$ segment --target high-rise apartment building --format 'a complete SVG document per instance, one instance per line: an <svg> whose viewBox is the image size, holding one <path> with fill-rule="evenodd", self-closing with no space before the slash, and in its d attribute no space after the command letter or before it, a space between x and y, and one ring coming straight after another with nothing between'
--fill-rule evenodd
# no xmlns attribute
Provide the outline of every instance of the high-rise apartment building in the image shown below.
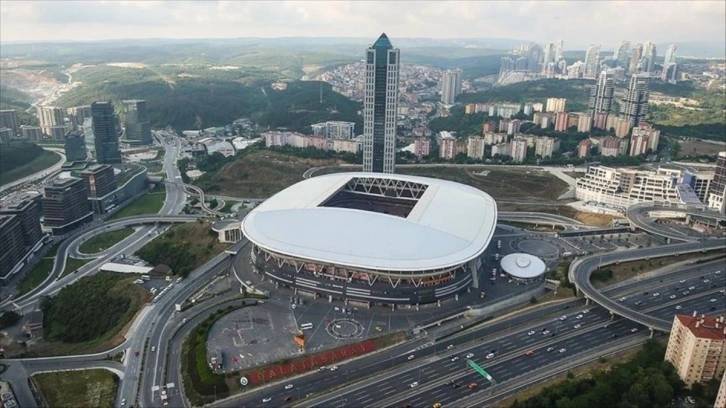
<svg viewBox="0 0 726 408"><path fill-rule="evenodd" d="M9 143L11 138L13 137L13 130L9 128L0 127L0 143Z"/></svg>
<svg viewBox="0 0 726 408"><path fill-rule="evenodd" d="M567 99L565 98L547 98L546 103L546 109L545 107L546 112L564 112L565 110Z"/></svg>
<svg viewBox="0 0 726 408"><path fill-rule="evenodd" d="M28 250L32 248L42 239L43 235L40 222L41 210L41 199L40 195L34 194L28 194L21 197L20 199L0 208L0 215L13 215L17 217L21 225L23 246Z"/></svg>
<svg viewBox="0 0 726 408"><path fill-rule="evenodd" d="M649 124L644 122L637 126L632 129L632 136L647 136L648 142L646 150L650 149L651 151L656 152L658 149L659 140L660 136L660 131L654 128Z"/></svg>
<svg viewBox="0 0 726 408"><path fill-rule="evenodd" d="M92 122L96 159L99 164L107 164L122 163L122 158L119 146L117 124L113 106L110 102L93 102L91 106Z"/></svg>
<svg viewBox="0 0 726 408"><path fill-rule="evenodd" d="M484 157L485 147L484 139L481 137L469 137L467 141L467 157L475 159L481 159Z"/></svg>
<svg viewBox="0 0 726 408"><path fill-rule="evenodd" d="M723 214L726 214L726 151L722 152L719 152L717 159L713 181L710 188L708 200L708 207Z"/></svg>
<svg viewBox="0 0 726 408"><path fill-rule="evenodd" d="M677 65L675 59L676 48L675 44L671 44L666 51L662 69L661 74L661 80L666 81L673 83L676 83Z"/></svg>
<svg viewBox="0 0 726 408"><path fill-rule="evenodd" d="M54 126L50 126L49 131L47 134L52 140L56 142L63 143L65 139L65 136L69 128L65 125L56 125Z"/></svg>
<svg viewBox="0 0 726 408"><path fill-rule="evenodd" d="M555 61L559 61L564 58L563 57L564 47L563 40L561 40L556 43L555 50Z"/></svg>
<svg viewBox="0 0 726 408"><path fill-rule="evenodd" d="M311 125L313 132L313 136L322 137L329 139L353 139L355 136L355 122L333 121L329 121Z"/></svg>
<svg viewBox="0 0 726 408"><path fill-rule="evenodd" d="M72 107L67 109L67 114L70 121L70 124L73 130L78 130L82 128L85 119L91 117L90 105L85 105L81 106Z"/></svg>
<svg viewBox="0 0 726 408"><path fill-rule="evenodd" d="M514 162L525 162L527 155L527 148L528 146L527 139L519 137L515 137L510 144L510 155Z"/></svg>
<svg viewBox="0 0 726 408"><path fill-rule="evenodd" d="M648 110L649 86L649 76L646 72L642 74L636 74L632 75L623 102L621 109L621 113L628 122L630 127L638 126L645 118Z"/></svg>
<svg viewBox="0 0 726 408"><path fill-rule="evenodd" d="M40 126L44 134L52 137L54 135L50 128L57 126L64 126L64 112L62 108L53 106L42 106L37 108Z"/></svg>
<svg viewBox="0 0 726 408"><path fill-rule="evenodd" d="M147 105L145 100L125 100L123 102L125 107L124 124L126 134L125 136L127 140L137 141L142 144L151 144L153 140L152 137L150 123L147 110Z"/></svg>
<svg viewBox="0 0 726 408"><path fill-rule="evenodd" d="M643 44L637 44L633 47L628 68L628 72L631 74L635 74L638 73L641 59L643 55Z"/></svg>
<svg viewBox="0 0 726 408"><path fill-rule="evenodd" d="M553 153L559 151L560 143L559 139L545 136L541 136L536 139L535 150L535 155L541 158L547 158L552 157Z"/></svg>
<svg viewBox="0 0 726 408"><path fill-rule="evenodd" d="M713 408L726 408L726 375L722 376L722 377Z"/></svg>
<svg viewBox="0 0 726 408"><path fill-rule="evenodd" d="M721 375L726 367L726 321L723 316L716 317L712 316L699 315L694 311L692 316L686 315L676 315L674 318L665 355L665 360L673 364L679 376L689 387L695 383L704 383Z"/></svg>
<svg viewBox="0 0 726 408"><path fill-rule="evenodd" d="M611 112L614 92L615 87L614 82L614 76L612 70L603 70L599 76L596 85L591 90L589 102L589 109L590 115L594 118L597 113L604 113L608 114Z"/></svg>
<svg viewBox="0 0 726 408"><path fill-rule="evenodd" d="M531 44L527 52L527 70L531 72L538 73L541 71L541 62L544 55L544 52L541 46L537 44Z"/></svg>
<svg viewBox="0 0 726 408"><path fill-rule="evenodd" d="M578 117L577 130L579 132L581 132L586 133L591 131L593 120L593 116L589 114L580 113Z"/></svg>
<svg viewBox="0 0 726 408"><path fill-rule="evenodd" d="M600 45L590 45L587 49L584 62L585 66L584 77L589 78L595 78L599 70L599 57Z"/></svg>
<svg viewBox="0 0 726 408"><path fill-rule="evenodd" d="M43 135L42 131L40 127L36 126L20 125L20 133L22 138L31 141L38 142L42 141Z"/></svg>
<svg viewBox="0 0 726 408"><path fill-rule="evenodd" d="M14 138L20 134L20 128L19 123L17 117L16 111L12 109L6 110L0 110L0 128L8 128L12 130Z"/></svg>
<svg viewBox="0 0 726 408"><path fill-rule="evenodd" d="M656 45L648 41L644 44L643 48L642 63L642 71L648 73L653 72L655 64L655 60L657 56Z"/></svg>
<svg viewBox="0 0 726 408"><path fill-rule="evenodd" d="M366 51L365 88L363 108L363 171L374 172L395 173L395 153L396 129L400 57L400 50L393 47L385 33Z"/></svg>
<svg viewBox="0 0 726 408"><path fill-rule="evenodd" d="M88 154L86 148L86 142L83 133L79 131L70 131L65 136L64 146L66 158L66 160L70 162L87 160Z"/></svg>
<svg viewBox="0 0 726 408"><path fill-rule="evenodd" d="M610 137L606 137L601 140L600 145L600 153L602 156L613 157L619 156L621 140L616 138Z"/></svg>
<svg viewBox="0 0 726 408"><path fill-rule="evenodd" d="M42 202L44 221L44 226L53 228L54 233L64 233L91 219L93 214L90 210L85 186L82 179L69 178L67 179L58 179L44 188L44 195Z"/></svg>
<svg viewBox="0 0 726 408"><path fill-rule="evenodd" d="M582 158L590 156L590 151L592 147L592 141L588 138L584 139L578 143L577 152L577 157Z"/></svg>
<svg viewBox="0 0 726 408"><path fill-rule="evenodd" d="M17 263L24 257L25 251L23 243L23 235L22 226L20 220L17 216L11 215L0 214L0 236L3 236L0 240L0 281L6 281L13 274L17 271Z"/></svg>
<svg viewBox="0 0 726 408"><path fill-rule="evenodd" d="M439 135L439 157L445 159L453 159L456 154L456 150L455 146L456 144L456 140L451 133L446 131L442 131Z"/></svg>
<svg viewBox="0 0 726 408"><path fill-rule="evenodd" d="M627 68L629 60L628 59L628 54L630 46L630 41L621 41L617 48L615 50L613 56L613 60L615 61L616 65L620 67Z"/></svg>
<svg viewBox="0 0 726 408"><path fill-rule="evenodd" d="M431 143L431 139L428 137L417 137L414 141L414 153L417 158L421 158L430 154Z"/></svg>
<svg viewBox="0 0 726 408"><path fill-rule="evenodd" d="M568 130L569 120L569 114L566 112L558 112L556 116L555 123L555 130L561 132L565 132Z"/></svg>
<svg viewBox="0 0 726 408"><path fill-rule="evenodd" d="M453 69L449 70L446 70L443 74L441 82L441 102L445 105L451 105L455 104L456 97L460 94L462 89L461 78L461 70L457 69Z"/></svg>
<svg viewBox="0 0 726 408"><path fill-rule="evenodd" d="M633 132L630 143L630 149L629 156L637 156L642 155L647 153L648 147L648 142L649 138L647 134L642 134Z"/></svg>

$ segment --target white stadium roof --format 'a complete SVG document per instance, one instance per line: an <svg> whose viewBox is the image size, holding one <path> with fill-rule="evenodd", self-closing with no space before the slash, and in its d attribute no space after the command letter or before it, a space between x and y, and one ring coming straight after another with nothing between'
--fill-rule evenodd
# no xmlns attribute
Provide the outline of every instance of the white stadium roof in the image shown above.
<svg viewBox="0 0 726 408"><path fill-rule="evenodd" d="M497 218L496 204L491 196L477 189L457 183L436 179L395 174L367 173L337 173L306 179L276 194L250 212L242 222L242 231L251 242L270 251L299 258L357 268L393 271L407 271L428 270L451 267L474 259L484 251L492 238ZM424 184L428 186L406 218L363 210L319 206L344 187L353 178L381 179Z"/></svg>
<svg viewBox="0 0 726 408"><path fill-rule="evenodd" d="M530 254L524 253L515 253L504 256L501 260L500 264L503 270L510 275L516 278L523 279L532 279L540 276L546 272L546 264L539 258Z"/></svg>

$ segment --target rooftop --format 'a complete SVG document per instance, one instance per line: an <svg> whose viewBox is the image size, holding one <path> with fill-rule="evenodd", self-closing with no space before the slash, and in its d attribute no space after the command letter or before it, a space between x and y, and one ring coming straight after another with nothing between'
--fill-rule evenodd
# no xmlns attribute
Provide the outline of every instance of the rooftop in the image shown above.
<svg viewBox="0 0 726 408"><path fill-rule="evenodd" d="M702 315L698 316L680 315L676 315L676 319L693 333L695 337L716 340L726 340L726 320L721 316L708 316Z"/></svg>
<svg viewBox="0 0 726 408"><path fill-rule="evenodd" d="M538 277L545 273L546 269L546 266L543 261L539 258L530 254L524 253L514 253L505 256L501 259L500 264L504 271L517 278L524 279L530 279Z"/></svg>

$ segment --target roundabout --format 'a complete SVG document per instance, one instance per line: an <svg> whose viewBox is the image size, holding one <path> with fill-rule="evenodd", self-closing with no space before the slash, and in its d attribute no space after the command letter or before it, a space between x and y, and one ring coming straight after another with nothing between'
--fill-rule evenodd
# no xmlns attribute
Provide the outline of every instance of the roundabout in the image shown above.
<svg viewBox="0 0 726 408"><path fill-rule="evenodd" d="M337 339L346 339L360 337L364 332L364 328L361 323L353 319L343 318L345 319L336 319L329 322L326 327L328 334Z"/></svg>

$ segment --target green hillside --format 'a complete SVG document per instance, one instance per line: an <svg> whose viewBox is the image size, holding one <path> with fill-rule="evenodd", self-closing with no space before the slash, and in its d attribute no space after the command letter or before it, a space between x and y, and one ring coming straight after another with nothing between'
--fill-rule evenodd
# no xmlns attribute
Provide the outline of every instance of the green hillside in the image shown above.
<svg viewBox="0 0 726 408"><path fill-rule="evenodd" d="M589 87L593 85L593 81L574 79L565 80L559 79L546 79L534 81L524 82L493 88L484 92L462 94L457 98L457 102L466 103L509 102L521 102L519 103L538 101L544 103L547 98L567 98L566 110L571 111L586 110L590 91Z"/></svg>

